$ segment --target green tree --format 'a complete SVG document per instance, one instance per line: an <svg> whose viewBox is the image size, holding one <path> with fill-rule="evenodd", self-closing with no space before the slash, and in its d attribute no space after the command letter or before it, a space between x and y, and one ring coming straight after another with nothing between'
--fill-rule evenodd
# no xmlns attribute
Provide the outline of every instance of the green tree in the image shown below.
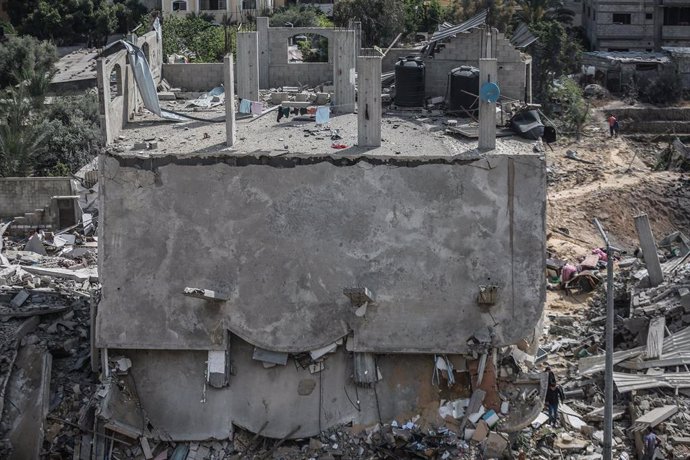
<svg viewBox="0 0 690 460"><path fill-rule="evenodd" d="M19 176L27 176L32 174L35 162L42 149L45 137L45 133L38 128L36 121L36 108L29 91L29 86L26 82L32 80L28 74L14 76L20 83L6 89L0 107L0 176L4 177Z"/></svg>
<svg viewBox="0 0 690 460"><path fill-rule="evenodd" d="M320 9L313 6L305 5L290 5L277 10L273 14L269 20L271 27L283 27L292 25L292 27L332 27L333 24Z"/></svg>
<svg viewBox="0 0 690 460"><path fill-rule="evenodd" d="M214 24L205 18L189 14L187 17L168 16L162 24L163 34L163 52L165 57L174 54L180 54L188 57L194 62L221 62L225 54L225 32L223 28ZM232 43L236 43L233 38Z"/></svg>
<svg viewBox="0 0 690 460"><path fill-rule="evenodd" d="M494 0L488 4L488 15L487 22L502 32L506 32L510 31L511 22L516 8L515 0ZM478 2L471 0L459 0L452 3L444 12L444 20L458 24L464 22L477 14L481 11L487 8L486 2Z"/></svg>
<svg viewBox="0 0 690 460"><path fill-rule="evenodd" d="M346 27L350 20L360 21L362 25L362 46L367 47L378 46L387 47L398 34L405 31L405 14L403 2L396 0L341 0L334 5L333 17L335 24L340 27Z"/></svg>
<svg viewBox="0 0 690 460"><path fill-rule="evenodd" d="M48 42L42 42L31 36L10 36L7 40L0 44L0 89L4 88L8 86L18 84L17 76L22 75L46 75L51 74L54 66L58 59L56 47Z"/></svg>
<svg viewBox="0 0 690 460"><path fill-rule="evenodd" d="M20 33L31 35L43 40L51 40L60 45L66 45L86 41L89 46L99 46L105 43L109 35L116 31L120 27L125 28L130 22L134 24L143 7L135 0L121 0L113 4L110 0L7 0L12 23Z"/></svg>
<svg viewBox="0 0 690 460"><path fill-rule="evenodd" d="M550 87L550 99L551 103L556 103L560 109L560 115L558 118L563 124L566 131L575 133L579 142L582 129L589 116L589 103L584 99L582 89L575 81L568 77L564 77L552 83Z"/></svg>
<svg viewBox="0 0 690 460"><path fill-rule="evenodd" d="M42 176L63 175L66 167L68 171L74 172L94 158L103 149L103 140L100 127L98 99L97 94L93 92L88 92L82 96L71 98L61 98L46 107L39 129L45 136L40 156L35 159L34 174Z"/></svg>
<svg viewBox="0 0 690 460"><path fill-rule="evenodd" d="M113 6L117 21L117 26L116 31L120 33L126 33L133 30L137 25L141 23L142 19L148 15L148 9L137 0L114 0ZM149 30L145 30L146 33Z"/></svg>
<svg viewBox="0 0 690 460"><path fill-rule="evenodd" d="M531 25L530 29L538 39L531 49L533 60L533 88L537 100L544 101L548 100L550 88L553 81L564 75L576 72L580 69L582 50L581 45L570 37L561 23L552 20L539 22Z"/></svg>
<svg viewBox="0 0 690 460"><path fill-rule="evenodd" d="M444 14L444 10L438 0L404 0L405 22L405 29L408 33L421 32L434 32L439 24L443 22Z"/></svg>

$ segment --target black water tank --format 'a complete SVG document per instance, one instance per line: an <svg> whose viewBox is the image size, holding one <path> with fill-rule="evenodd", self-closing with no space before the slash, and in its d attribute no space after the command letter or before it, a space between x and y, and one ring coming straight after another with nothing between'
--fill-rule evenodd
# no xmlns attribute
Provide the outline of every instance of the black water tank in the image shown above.
<svg viewBox="0 0 690 460"><path fill-rule="evenodd" d="M477 111L479 106L479 99L478 101L480 74L479 69L471 66L461 66L450 71L450 111L464 112L466 111L472 113Z"/></svg>
<svg viewBox="0 0 690 460"><path fill-rule="evenodd" d="M425 65L421 57L407 56L398 60L395 67L396 94L395 99L396 105L403 107L423 107L425 95Z"/></svg>

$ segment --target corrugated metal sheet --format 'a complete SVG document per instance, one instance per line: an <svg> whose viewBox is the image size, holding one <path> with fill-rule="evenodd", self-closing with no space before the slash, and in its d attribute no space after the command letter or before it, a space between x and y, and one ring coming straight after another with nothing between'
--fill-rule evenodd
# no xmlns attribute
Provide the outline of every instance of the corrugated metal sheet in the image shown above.
<svg viewBox="0 0 690 460"><path fill-rule="evenodd" d="M654 360L645 360L645 354L646 347L637 347L633 349L614 352L614 364L618 364L622 367L630 369L644 369L654 367L675 366L683 363L681 362L690 356L690 326L684 329L664 338L662 359ZM578 370L580 375L590 375L594 373L603 371L605 367L605 354L591 357L584 358L579 361Z"/></svg>
<svg viewBox="0 0 690 460"><path fill-rule="evenodd" d="M431 38L431 42L433 42L454 36L485 24L488 12L487 10L482 10L481 12L468 20L456 26L448 27L434 33Z"/></svg>
<svg viewBox="0 0 690 460"><path fill-rule="evenodd" d="M669 373L658 375L618 373L614 372L613 377L616 387L620 393L643 389L658 388L671 388L675 389L690 388L690 372L680 373Z"/></svg>
<svg viewBox="0 0 690 460"><path fill-rule="evenodd" d="M515 30L510 40L511 44L517 48L525 48L536 41L537 37L532 34L528 27L525 23L521 22Z"/></svg>

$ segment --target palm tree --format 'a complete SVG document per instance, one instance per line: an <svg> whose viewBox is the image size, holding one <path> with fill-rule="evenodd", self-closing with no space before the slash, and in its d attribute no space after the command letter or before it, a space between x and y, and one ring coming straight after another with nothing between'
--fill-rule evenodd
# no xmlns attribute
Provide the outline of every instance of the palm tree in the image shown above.
<svg viewBox="0 0 690 460"><path fill-rule="evenodd" d="M0 121L0 176L4 177L15 176L27 176L32 173L36 158L40 152L45 140L45 134L38 129L33 116L36 110L40 110L45 93L37 94L45 83L42 77L33 78L29 75L25 74L17 78L21 83L8 89L0 102L0 113L2 117Z"/></svg>

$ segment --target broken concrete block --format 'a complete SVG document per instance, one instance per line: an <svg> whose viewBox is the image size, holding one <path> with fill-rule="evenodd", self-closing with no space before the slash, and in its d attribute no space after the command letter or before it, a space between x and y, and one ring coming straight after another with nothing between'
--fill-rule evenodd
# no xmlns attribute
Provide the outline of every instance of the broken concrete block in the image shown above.
<svg viewBox="0 0 690 460"><path fill-rule="evenodd" d="M507 436L505 437L501 434L494 432L490 432L487 438L485 449L485 454L486 458L500 458L502 453L505 451L508 446Z"/></svg>
<svg viewBox="0 0 690 460"><path fill-rule="evenodd" d="M337 344L333 343L325 347L310 351L310 355L312 359L312 360L316 360L329 353L331 353L335 352L337 348Z"/></svg>
<svg viewBox="0 0 690 460"><path fill-rule="evenodd" d="M172 101L176 100L176 96L174 92L163 91L158 93L159 100L162 101Z"/></svg>
<svg viewBox="0 0 690 460"><path fill-rule="evenodd" d="M472 441L481 442L485 440L489 433L489 427L484 420L480 420L476 427L475 431L472 437Z"/></svg>
<svg viewBox="0 0 690 460"><path fill-rule="evenodd" d="M24 248L24 251L28 251L36 253L40 255L47 255L47 253L40 237L38 234L34 234L28 241Z"/></svg>
<svg viewBox="0 0 690 460"><path fill-rule="evenodd" d="M256 347L254 349L252 358L255 360L274 365L287 365L288 353L270 351Z"/></svg>
<svg viewBox="0 0 690 460"><path fill-rule="evenodd" d="M147 143L145 142L137 142L133 144L132 150L146 150L148 147Z"/></svg>
<svg viewBox="0 0 690 460"><path fill-rule="evenodd" d="M140 439L140 443L143 455L148 460L153 458L152 450L146 437L141 437Z"/></svg>
<svg viewBox="0 0 690 460"><path fill-rule="evenodd" d="M677 290L680 297L681 303L681 304L686 312L690 312L690 289L686 288L681 288Z"/></svg>
<svg viewBox="0 0 690 460"><path fill-rule="evenodd" d="M477 424L477 423L481 417L485 414L486 410L484 406L480 406L479 410L469 415L468 418L472 423Z"/></svg>
<svg viewBox="0 0 690 460"><path fill-rule="evenodd" d="M119 372L126 372L131 368L132 364L131 360L129 358L123 357L118 357L120 358L115 358L115 362L116 370Z"/></svg>
<svg viewBox="0 0 690 460"><path fill-rule="evenodd" d="M24 289L18 293L14 296L10 302L10 306L14 308L18 308L22 306L29 297L30 295L28 291Z"/></svg>

